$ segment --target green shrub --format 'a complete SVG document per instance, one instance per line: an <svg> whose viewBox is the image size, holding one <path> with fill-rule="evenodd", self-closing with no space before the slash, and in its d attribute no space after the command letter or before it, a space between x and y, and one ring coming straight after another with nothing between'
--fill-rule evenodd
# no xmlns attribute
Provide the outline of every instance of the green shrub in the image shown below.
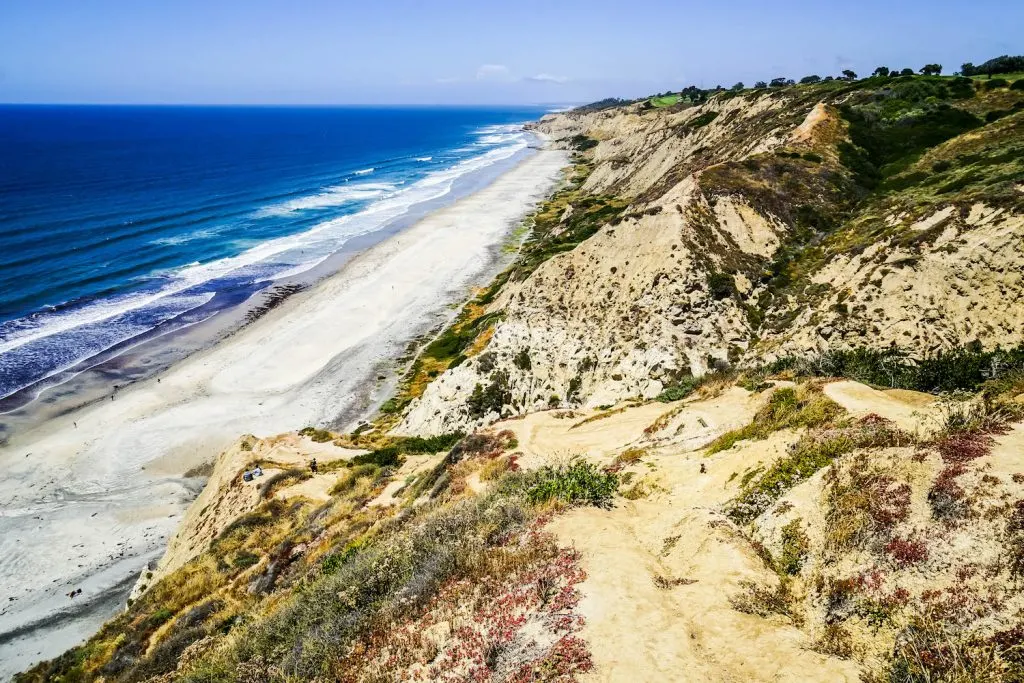
<svg viewBox="0 0 1024 683"><path fill-rule="evenodd" d="M161 608L152 614L147 620L149 627L154 629L170 620L174 615L173 611L167 608Z"/></svg>
<svg viewBox="0 0 1024 683"><path fill-rule="evenodd" d="M396 414L402 411L411 401L411 399L401 399L393 397L390 398L381 405L380 411L385 414Z"/></svg>
<svg viewBox="0 0 1024 683"><path fill-rule="evenodd" d="M695 391L699 387L706 382L709 375L700 377L687 376L668 386L656 397L656 400L667 403L684 399Z"/></svg>
<svg viewBox="0 0 1024 683"><path fill-rule="evenodd" d="M246 551L241 551L235 558L232 563L232 566L238 569L245 569L258 563L260 559L259 555Z"/></svg>
<svg viewBox="0 0 1024 683"><path fill-rule="evenodd" d="M329 431L309 426L299 430L299 435L310 437L312 441L319 443L327 442L333 440L334 436Z"/></svg>
<svg viewBox="0 0 1024 683"><path fill-rule="evenodd" d="M511 393L509 389L509 377L507 372L498 370L490 374L490 382L485 386L477 384L467 400L467 406L470 416L476 418L482 418L493 412L499 414L504 406L511 402Z"/></svg>
<svg viewBox="0 0 1024 683"><path fill-rule="evenodd" d="M532 365L528 347L524 347L517 352L514 357L513 360L514 365L519 369L523 371L531 371Z"/></svg>
<svg viewBox="0 0 1024 683"><path fill-rule="evenodd" d="M568 385L566 396L566 400L571 403L577 402L582 385L582 379L579 375L571 379Z"/></svg>
<svg viewBox="0 0 1024 683"><path fill-rule="evenodd" d="M895 348L881 350L863 347L849 350L835 350L810 358L785 357L767 365L763 370L769 374L790 370L799 376L844 377L872 385L934 393L977 390L987 381L998 379L1024 369L1024 343L1014 348L985 351L974 345L953 348L916 359Z"/></svg>
<svg viewBox="0 0 1024 683"><path fill-rule="evenodd" d="M352 560L364 545L363 541L354 541L346 545L340 552L330 553L321 561L321 569L322 573L327 575L336 573L347 563Z"/></svg>
<svg viewBox="0 0 1024 683"><path fill-rule="evenodd" d="M713 298L720 300L730 297L736 293L735 281L733 275L722 273L714 272L709 274L707 280L709 292Z"/></svg>
<svg viewBox="0 0 1024 683"><path fill-rule="evenodd" d="M867 187L874 187L880 178L900 172L923 151L967 131L982 126L982 121L972 113L946 104L929 105L924 102L932 97L947 99L949 95L942 83L932 83L925 79L916 79L893 88L893 97L876 106L845 106L839 109L849 125L850 137L854 144L840 143L840 160L858 176L858 182Z"/></svg>
<svg viewBox="0 0 1024 683"><path fill-rule="evenodd" d="M726 514L739 523L747 523L757 518L772 506L789 489L807 479L842 455L859 448L896 445L909 441L908 437L876 417L868 416L854 424L820 429L804 434L789 454L774 463L761 474L744 485L742 491L727 508Z"/></svg>
<svg viewBox="0 0 1024 683"><path fill-rule="evenodd" d="M598 141L583 134L576 134L569 140L569 144L577 151L585 151L597 146L598 145Z"/></svg>
<svg viewBox="0 0 1024 683"><path fill-rule="evenodd" d="M776 562L777 570L781 573L789 575L795 575L799 573L808 554L809 546L809 540L806 534L801 529L801 519L797 518L793 520L781 529L781 549Z"/></svg>
<svg viewBox="0 0 1024 683"><path fill-rule="evenodd" d="M611 506L611 500L618 487L619 480L616 474L603 471L592 464L581 460L576 460L569 464L556 467L547 466L536 472L526 491L528 501L535 505L557 500L570 505L590 505L607 508Z"/></svg>
<svg viewBox="0 0 1024 683"><path fill-rule="evenodd" d="M400 448L396 446L388 446L367 453L358 455L349 460L350 465L374 465L381 468L396 467L400 465L402 461Z"/></svg>
<svg viewBox="0 0 1024 683"><path fill-rule="evenodd" d="M709 124L717 118L720 112L715 111L708 111L696 117L687 123L687 126L691 128L700 128Z"/></svg>
<svg viewBox="0 0 1024 683"><path fill-rule="evenodd" d="M402 454L431 454L449 450L466 435L462 432L454 432L430 437L402 437L394 444Z"/></svg>

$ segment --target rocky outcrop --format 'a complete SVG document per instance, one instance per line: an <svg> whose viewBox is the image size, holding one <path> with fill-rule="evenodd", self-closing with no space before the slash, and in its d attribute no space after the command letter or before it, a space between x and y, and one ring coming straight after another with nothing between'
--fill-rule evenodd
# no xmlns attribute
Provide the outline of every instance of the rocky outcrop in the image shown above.
<svg viewBox="0 0 1024 683"><path fill-rule="evenodd" d="M777 330L766 330L757 351L759 360L785 355L805 355L833 348L851 348L868 344L878 347L893 346L928 353L975 341L987 348L1015 346L1024 338L1024 318L1019 314L1024 306L1021 275L1024 270L1024 216L979 204L961 210L951 205L910 224L912 240L887 239L873 244L861 252L841 255L813 274L808 289L816 287L820 295L802 303L790 296L773 309L770 318L787 322Z"/></svg>

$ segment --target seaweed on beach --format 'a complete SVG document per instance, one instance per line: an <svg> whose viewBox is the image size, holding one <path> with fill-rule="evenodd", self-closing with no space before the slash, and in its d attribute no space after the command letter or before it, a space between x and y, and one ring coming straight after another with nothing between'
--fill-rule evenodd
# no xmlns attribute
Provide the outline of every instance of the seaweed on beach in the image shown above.
<svg viewBox="0 0 1024 683"><path fill-rule="evenodd" d="M245 320L246 326L257 320L281 304L288 298L297 293L307 289L307 285L295 284L285 284L275 286L266 292L265 297L263 302L246 313Z"/></svg>

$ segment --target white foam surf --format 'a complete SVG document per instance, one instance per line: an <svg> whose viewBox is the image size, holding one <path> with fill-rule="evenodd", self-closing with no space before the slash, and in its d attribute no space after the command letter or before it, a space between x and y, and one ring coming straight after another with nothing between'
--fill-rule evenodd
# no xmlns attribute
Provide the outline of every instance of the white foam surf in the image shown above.
<svg viewBox="0 0 1024 683"><path fill-rule="evenodd" d="M294 212L314 209L325 209L339 207L346 204L369 200L378 198L394 190L395 186L389 183L347 183L327 188L318 193L289 200L279 204L264 208L256 213L256 217L283 216Z"/></svg>
<svg viewBox="0 0 1024 683"><path fill-rule="evenodd" d="M264 209L266 215L285 215L295 212L339 206L348 202L377 199L358 212L322 222L305 231L264 241L233 256L206 263L194 263L163 274L167 282L159 290L102 299L79 308L44 313L0 324L0 355L41 339L87 325L94 325L131 311L158 304L161 300L215 279L242 272L248 268L260 268L261 274L272 279L299 274L319 264L353 237L377 230L421 203L438 199L450 192L456 180L509 158L527 147L526 136L517 125L519 135L502 145L463 160L447 168L432 172L420 180L400 188L389 183L363 183L342 185Z"/></svg>

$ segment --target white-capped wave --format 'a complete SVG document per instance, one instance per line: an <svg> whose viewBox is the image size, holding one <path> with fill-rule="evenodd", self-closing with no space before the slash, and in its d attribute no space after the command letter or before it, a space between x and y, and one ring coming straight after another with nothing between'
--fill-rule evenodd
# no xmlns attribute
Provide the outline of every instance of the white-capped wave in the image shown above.
<svg viewBox="0 0 1024 683"><path fill-rule="evenodd" d="M154 305L163 298L177 294L208 281L258 267L262 277L278 278L303 272L321 262L355 236L372 232L409 211L415 205L440 198L449 193L457 179L509 158L528 146L525 138L465 159L447 168L438 170L407 186L397 189L392 184L349 184L335 187L314 195L295 199L264 210L285 213L304 209L331 206L357 199L378 199L356 213L325 221L303 232L267 240L236 255L207 263L194 263L165 274L167 284L156 291L99 300L80 308L41 314L0 325L0 354L48 336L89 324L99 323L132 310Z"/></svg>
<svg viewBox="0 0 1024 683"><path fill-rule="evenodd" d="M372 173L376 170L372 166L371 168L363 169L355 171L354 170L354 175L364 175Z"/></svg>
<svg viewBox="0 0 1024 683"><path fill-rule="evenodd" d="M51 358L58 361L43 374L13 386L3 386L3 395L8 395L34 383L50 378L73 367L81 361L153 329L155 325L165 322L210 302L216 295L212 292L174 295L170 292L163 291L154 295L130 295L106 299L82 309L65 311L45 316L45 322L37 333L19 339L22 343L14 344L11 348L73 330L73 344L59 349L51 349L45 352ZM16 367L25 360L17 355L9 356L0 353L0 377L6 367ZM146 307L146 321L135 320L125 316L113 324L110 320ZM9 350L7 343L0 343L0 352ZM5 323L0 329L9 325Z"/></svg>
<svg viewBox="0 0 1024 683"><path fill-rule="evenodd" d="M414 160L421 162L426 162L431 161L433 157L431 156L426 156L422 157L418 157Z"/></svg>
<svg viewBox="0 0 1024 683"><path fill-rule="evenodd" d="M506 133L519 132L523 131L523 123L511 123L509 124L496 124L484 126L479 128L474 131L474 134L481 135L485 135L499 133Z"/></svg>
<svg viewBox="0 0 1024 683"><path fill-rule="evenodd" d="M321 209L337 207L348 203L379 198L395 189L394 185L387 183L348 183L330 187L318 193L289 200L282 203L267 207L257 212L258 217L286 215L293 212L314 209Z"/></svg>
<svg viewBox="0 0 1024 683"><path fill-rule="evenodd" d="M203 239L214 236L219 232L214 229L204 229L180 235L160 238L154 240L149 243L156 245L165 245L174 246L190 242L199 239Z"/></svg>

